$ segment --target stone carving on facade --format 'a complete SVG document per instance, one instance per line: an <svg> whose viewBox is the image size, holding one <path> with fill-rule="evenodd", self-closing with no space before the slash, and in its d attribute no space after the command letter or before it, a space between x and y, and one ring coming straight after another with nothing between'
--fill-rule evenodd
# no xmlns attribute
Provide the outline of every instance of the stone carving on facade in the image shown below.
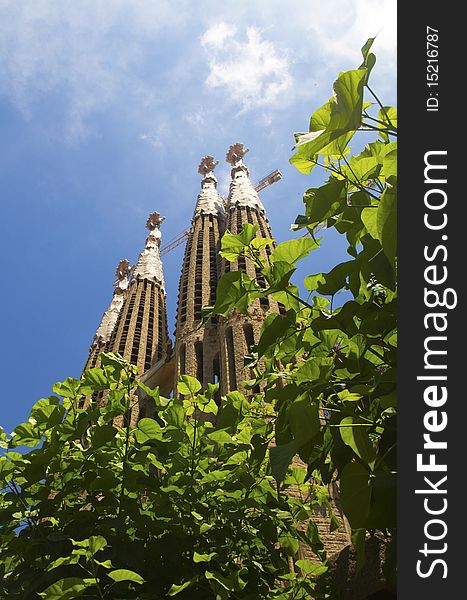
<svg viewBox="0 0 467 600"><path fill-rule="evenodd" d="M243 206L257 209L264 214L265 210L257 192L254 187L249 178L249 173L247 168L243 163L243 158L248 151L242 143L235 143L230 146L226 156L226 161L233 166L231 173L232 181L230 185L228 200L227 199L228 208L231 209L235 206Z"/></svg>
<svg viewBox="0 0 467 600"><path fill-rule="evenodd" d="M129 261L126 259L124 259L119 262L115 272L115 277L116 275L117 279L114 283L114 285L118 286L118 282L123 281L124 279L129 277L131 271L131 267Z"/></svg>
<svg viewBox="0 0 467 600"><path fill-rule="evenodd" d="M215 168L220 162L216 160L210 155L206 155L208 156L203 157L198 168L198 172L205 178L209 176L208 175L212 174Z"/></svg>
<svg viewBox="0 0 467 600"><path fill-rule="evenodd" d="M115 288L112 300L108 308L104 314L94 337L91 349L96 345L100 347L104 346L109 340L123 305L125 294L129 286L130 264L127 259L123 259L119 263L115 272L117 279L113 284Z"/></svg>
<svg viewBox="0 0 467 600"><path fill-rule="evenodd" d="M202 214L212 214L223 218L224 210L224 204L223 200L217 191L217 180L213 172L218 163L212 156L209 155L202 158L199 166L198 171L203 177L201 184L201 190L198 196L193 216L195 218Z"/></svg>
<svg viewBox="0 0 467 600"><path fill-rule="evenodd" d="M249 150L242 143L238 143L238 142L231 145L226 155L226 161L230 164L235 167L243 164L243 158Z"/></svg>

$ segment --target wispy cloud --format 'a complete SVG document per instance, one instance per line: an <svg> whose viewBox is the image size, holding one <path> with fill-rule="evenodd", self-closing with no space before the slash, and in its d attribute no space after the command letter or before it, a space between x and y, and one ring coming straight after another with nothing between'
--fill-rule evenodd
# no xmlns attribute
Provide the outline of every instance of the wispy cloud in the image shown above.
<svg viewBox="0 0 467 600"><path fill-rule="evenodd" d="M49 137L77 142L101 133L106 124L130 130L135 140L141 131L145 141L158 147L164 135L153 123L166 122L171 133L182 126L200 138L214 127L238 127L238 120L229 126L227 116L238 113L269 129L278 109L328 90L336 72L357 65L360 59L359 48L369 36L381 31L375 45L378 63L373 76L382 92L395 89L395 0L330 0L290 1L285 10L283 0L267 0L226 5L207 0L201 0L195 8L186 0L36 0L0 0L0 98L6 100Z"/></svg>
<svg viewBox="0 0 467 600"><path fill-rule="evenodd" d="M201 37L200 42L208 57L209 73L205 81L208 88L221 88L227 100L239 105L241 113L257 107L269 107L281 102L292 86L292 78L289 67L289 63L286 52L277 48L271 41L264 38L261 30L252 26L246 29L245 36L237 35L237 30L234 26L221 22L207 29Z"/></svg>
<svg viewBox="0 0 467 600"><path fill-rule="evenodd" d="M146 82L140 71L147 59L145 45L167 27L175 27L181 22L183 11L174 11L169 1L148 2L144 0L134 0L130 3L123 0L83 0L79 3L72 0L3 0L0 4L0 95L6 96L22 114L24 118L31 119L37 110L45 110L42 104L49 97L57 100L49 109L59 112L54 115L58 128L64 128L69 139L80 139L88 134L88 118L94 114L103 114L117 98L132 97L141 105L158 94L153 82Z"/></svg>

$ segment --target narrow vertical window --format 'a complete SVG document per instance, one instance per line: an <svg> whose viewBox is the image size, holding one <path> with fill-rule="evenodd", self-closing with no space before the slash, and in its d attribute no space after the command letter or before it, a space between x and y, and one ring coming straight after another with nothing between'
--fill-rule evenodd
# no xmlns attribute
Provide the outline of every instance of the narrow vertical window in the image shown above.
<svg viewBox="0 0 467 600"><path fill-rule="evenodd" d="M213 383L216 384L220 384L220 362L219 353L217 353L214 358L213 361ZM214 398L215 401L218 406L220 405L220 400L221 396L220 389L215 393Z"/></svg>
<svg viewBox="0 0 467 600"><path fill-rule="evenodd" d="M196 341L194 347L195 351L196 363L196 377L199 382L203 384L204 379L203 374L203 343L200 341Z"/></svg>
<svg viewBox="0 0 467 600"><path fill-rule="evenodd" d="M251 346L254 346L255 342L254 337L253 328L251 324L245 324L243 328L244 332L247 351L249 351Z"/></svg>
<svg viewBox="0 0 467 600"><path fill-rule="evenodd" d="M196 250L195 275L194 305L194 320L200 320L201 318L202 299L203 279L203 242L204 220L201 225L203 228L198 231Z"/></svg>
<svg viewBox="0 0 467 600"><path fill-rule="evenodd" d="M237 381L235 363L235 350L234 345L233 332L232 327L228 327L226 331L227 357L228 361L229 379L229 386L231 391L236 390L237 388Z"/></svg>
<svg viewBox="0 0 467 600"><path fill-rule="evenodd" d="M179 375L185 374L186 372L186 345L182 344L180 348L179 355Z"/></svg>

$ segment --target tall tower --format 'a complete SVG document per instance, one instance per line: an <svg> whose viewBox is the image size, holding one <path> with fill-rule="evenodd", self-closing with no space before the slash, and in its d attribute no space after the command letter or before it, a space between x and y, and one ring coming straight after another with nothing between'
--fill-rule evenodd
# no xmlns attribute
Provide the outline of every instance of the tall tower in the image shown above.
<svg viewBox="0 0 467 600"><path fill-rule="evenodd" d="M218 162L211 156L206 156L201 161L198 171L202 176L201 190L198 196L186 245L180 281L175 338L175 384L180 374L188 374L194 376L205 385L209 382L215 382L221 379L219 339L217 333L217 321L212 321L204 326L200 327L202 316L201 310L203 306L214 304L217 282L220 275L221 261L219 254L220 248L220 239L223 233L225 216L223 199L217 193L217 181L213 172Z"/></svg>
<svg viewBox="0 0 467 600"><path fill-rule="evenodd" d="M140 255L136 265L119 315L109 341L108 351L117 352L131 363L137 366L141 375L157 362L167 355L169 342L167 325L166 300L163 271L159 250L161 237L160 226L164 219L155 211L149 215L146 225L150 232L146 240L145 248Z"/></svg>
<svg viewBox="0 0 467 600"><path fill-rule="evenodd" d="M242 389L241 382L249 377L244 367L244 357L249 351L250 347L258 342L263 321L268 314L279 312L279 304L271 297L254 300L249 309L249 318L234 310L227 317L220 319L219 332L221 347L221 370L223 374L220 393L224 394L231 390ZM248 151L242 144L237 143L230 146L226 156L227 162L232 165L230 187L226 210L226 229L234 234L241 232L243 224L248 223L258 226L257 237L272 238L271 231L264 207L256 191L249 178L249 172L242 159ZM242 256L234 262L222 260L222 272L241 270L252 278L256 278L259 283L264 283L264 278L255 265ZM270 244L260 251L263 258L268 265L274 245Z"/></svg>
<svg viewBox="0 0 467 600"><path fill-rule="evenodd" d="M88 358L85 365L84 370L98 366L98 357L101 352L106 351L107 346L123 305L125 297L129 284L130 265L128 260L124 259L119 262L115 274L117 278L113 284L115 288L111 302L107 310L105 311L100 324L97 330L91 345Z"/></svg>

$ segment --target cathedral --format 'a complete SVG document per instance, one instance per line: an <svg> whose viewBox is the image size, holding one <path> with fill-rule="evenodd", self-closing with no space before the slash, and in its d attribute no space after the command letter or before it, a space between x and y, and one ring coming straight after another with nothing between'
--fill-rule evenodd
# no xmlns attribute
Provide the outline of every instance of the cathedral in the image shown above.
<svg viewBox="0 0 467 600"><path fill-rule="evenodd" d="M146 224L149 234L135 266L131 267L127 260L121 260L117 268L114 294L92 341L85 369L97 366L100 352L117 352L137 367L143 382L150 387L159 386L163 395L177 394L176 385L179 375L186 374L196 377L204 386L208 383L219 383L220 397L233 390L242 390L242 381L249 378L244 368L244 357L258 340L263 319L272 312L279 312L281 308L273 298L256 299L252 305L249 317L235 313L225 317L213 318L202 326L202 306L214 305L217 284L221 275L230 270L244 270L252 277L261 278L261 274L255 272L255 266L242 257L232 263L220 258L220 242L224 232L239 233L244 222L258 226L258 235L264 238L272 237L264 207L255 188L249 178L248 167L242 162L247 151L242 144L236 143L228 149L226 160L232 167L229 193L226 200L219 195L214 170L218 162L208 155L202 159L198 170L202 178L187 239L180 278L174 344L169 337L166 307L166 295L161 250L161 225L164 218L156 212L150 214ZM145 399L141 399L132 416L134 422L146 415ZM267 261L273 249L272 243L263 249L263 258Z"/></svg>
<svg viewBox="0 0 467 600"><path fill-rule="evenodd" d="M225 199L219 195L214 170L218 162L211 156L202 157L198 170L201 176L201 188L196 201L190 227L186 232L186 245L180 275L174 344L169 337L163 267L161 256L161 225L165 218L155 212L151 213L146 223L149 234L135 266L131 267L127 260L121 260L117 267L113 296L93 339L84 370L98 366L100 352L117 352L129 362L137 366L141 381L151 388L158 386L164 396L177 396L177 378L183 374L194 376L205 386L209 383L219 383L219 399L233 389L243 391L242 382L250 377L243 360L250 348L258 342L262 324L268 314L282 312L283 308L272 297L257 299L250 305L248 317L233 310L227 317L214 316L203 325L202 308L214 304L218 280L226 272L239 269L261 282L262 273L256 272L255 265L241 256L233 263L220 257L221 238L226 230L234 234L241 232L243 224L248 223L258 227L257 235L266 239L272 238L269 222L258 192L249 179L249 170L242 160L248 151L242 144L236 143L229 147L225 160L232 166L229 193ZM354 570L354 559L350 553L350 528L341 509L336 484L329 484L329 498L340 524L337 530L331 533L326 509L316 512L314 519L329 556L335 556L335 575L347 589L346 598L393 598L389 596L367 593L379 589L381 561L379 556L356 578ZM132 409L131 422L135 425L139 419L151 416L143 393ZM274 248L272 241L260 251L267 265ZM310 552L300 548L302 558L311 558ZM293 466L305 466L296 455ZM95 399L106 402L105 394L99 393ZM288 493L294 495L293 485Z"/></svg>

